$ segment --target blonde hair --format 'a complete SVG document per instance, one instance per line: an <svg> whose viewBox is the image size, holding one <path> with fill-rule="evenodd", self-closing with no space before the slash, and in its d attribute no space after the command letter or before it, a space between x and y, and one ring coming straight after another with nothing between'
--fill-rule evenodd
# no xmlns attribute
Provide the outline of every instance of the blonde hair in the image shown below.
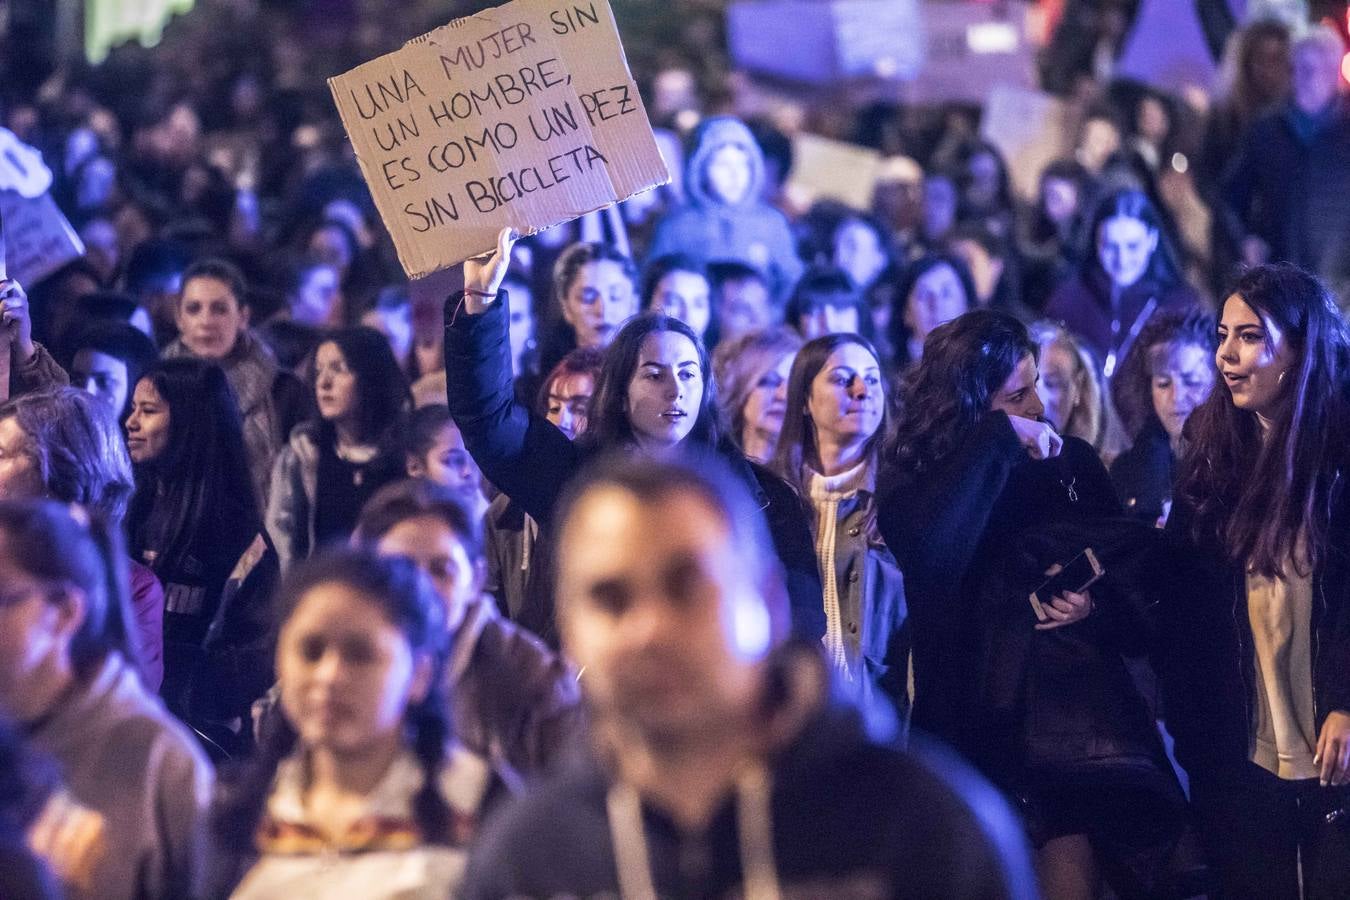
<svg viewBox="0 0 1350 900"><path fill-rule="evenodd" d="M744 408L752 392L762 376L776 365L784 355L795 354L804 344L796 331L784 326L774 326L764 329L750 332L731 341L719 344L713 355L714 378L719 390L719 410L726 431L739 447L742 443L742 433L745 425Z"/></svg>
<svg viewBox="0 0 1350 900"><path fill-rule="evenodd" d="M1050 347L1058 347L1066 352L1075 362L1073 376L1079 401L1060 430L1064 435L1077 437L1092 445L1099 455L1108 460L1118 454L1123 444L1123 436L1115 415L1101 370L1093 356L1082 341L1060 324L1048 321L1041 321L1031 325L1029 329L1032 339L1040 348L1040 357L1043 364Z"/></svg>

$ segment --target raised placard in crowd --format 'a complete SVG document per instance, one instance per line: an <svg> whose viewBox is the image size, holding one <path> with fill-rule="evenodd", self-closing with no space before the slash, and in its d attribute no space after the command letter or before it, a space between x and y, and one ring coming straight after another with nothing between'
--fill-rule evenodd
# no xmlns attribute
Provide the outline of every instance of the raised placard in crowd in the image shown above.
<svg viewBox="0 0 1350 900"><path fill-rule="evenodd" d="M381 217L393 237L402 266L410 277L426 275L492 249L501 226L530 234L667 182L669 177L623 51L611 9L605 0L518 0L473 16L456 20L328 82Z"/></svg>

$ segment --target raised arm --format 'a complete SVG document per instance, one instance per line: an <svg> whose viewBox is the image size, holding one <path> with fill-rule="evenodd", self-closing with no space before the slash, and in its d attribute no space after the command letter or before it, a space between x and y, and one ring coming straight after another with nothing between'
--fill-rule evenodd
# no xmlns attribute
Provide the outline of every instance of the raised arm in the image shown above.
<svg viewBox="0 0 1350 900"><path fill-rule="evenodd" d="M509 340L508 295L499 288L506 272L514 237L504 228L493 255L465 262L465 291L448 298L445 309L445 347L448 406L470 453L488 479L542 524L549 521L562 485L578 464L577 450L562 432L515 399Z"/></svg>

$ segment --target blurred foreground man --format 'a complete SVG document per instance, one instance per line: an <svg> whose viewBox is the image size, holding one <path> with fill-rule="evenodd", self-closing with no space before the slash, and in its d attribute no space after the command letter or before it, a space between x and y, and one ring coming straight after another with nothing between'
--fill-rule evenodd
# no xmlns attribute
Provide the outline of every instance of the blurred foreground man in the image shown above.
<svg viewBox="0 0 1350 900"><path fill-rule="evenodd" d="M539 787L491 824L469 866L467 898L619 897L631 900L663 898L1032 898L1036 893L1019 828L993 790L950 758L903 753L869 742L854 711L834 702L819 648L787 644L787 595L759 513L745 491L710 459L663 464L609 459L584 478L561 509L557 591L561 633L567 654L582 670L582 685L595 720L591 761Z"/></svg>

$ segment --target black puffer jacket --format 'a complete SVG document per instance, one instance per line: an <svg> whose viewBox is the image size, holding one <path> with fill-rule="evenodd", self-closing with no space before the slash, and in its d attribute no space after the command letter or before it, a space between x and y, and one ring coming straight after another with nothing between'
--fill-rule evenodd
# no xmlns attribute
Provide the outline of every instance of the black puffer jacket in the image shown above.
<svg viewBox="0 0 1350 900"><path fill-rule="evenodd" d="M548 421L517 401L513 390L508 327L509 296L503 290L483 314L469 315L462 311L462 292L448 298L445 310L445 347L448 406L471 454L487 478L540 525L535 564L540 575L550 570L553 510L568 481L591 459L610 449L580 440L574 443ZM825 632L822 591L809 525L801 501L785 481L747 459L727 441L715 449L735 474L745 482L763 511L778 555L786 571L794 635L817 641ZM531 576L520 623L556 646L551 579Z"/></svg>

